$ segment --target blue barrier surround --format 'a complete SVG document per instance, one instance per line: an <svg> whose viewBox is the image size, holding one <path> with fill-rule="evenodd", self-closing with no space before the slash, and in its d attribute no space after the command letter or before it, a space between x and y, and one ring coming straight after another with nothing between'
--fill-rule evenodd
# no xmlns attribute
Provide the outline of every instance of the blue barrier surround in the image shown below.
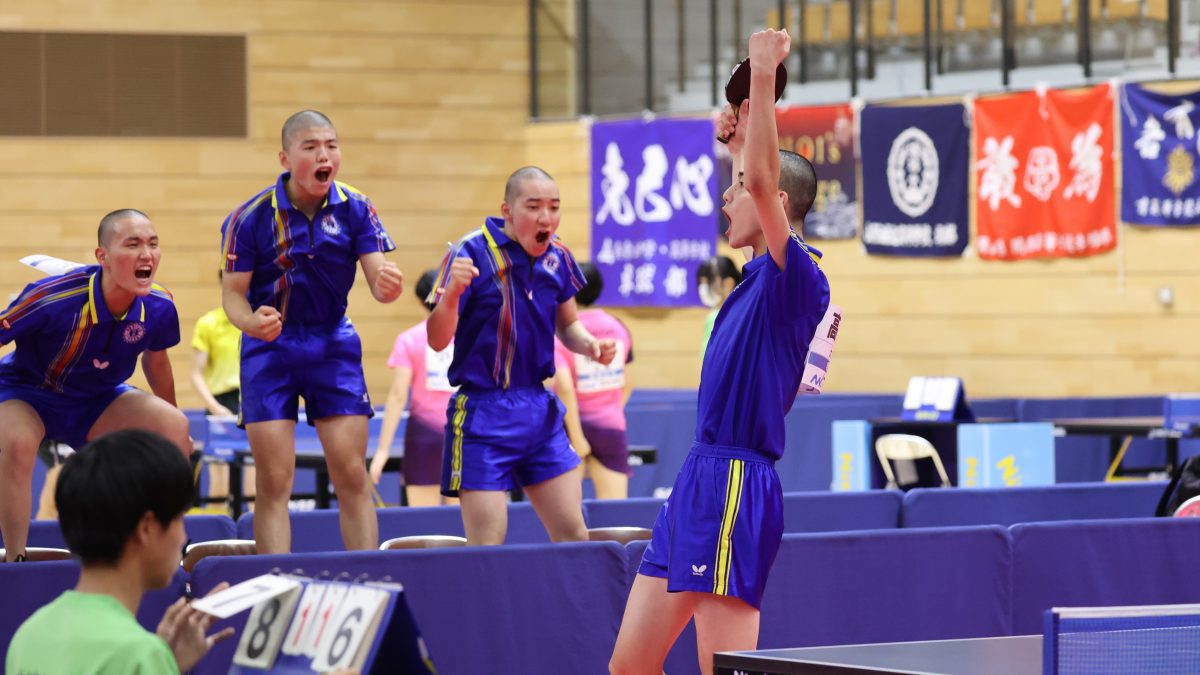
<svg viewBox="0 0 1200 675"><path fill-rule="evenodd" d="M1192 562L1200 556L1200 519L1144 519L1020 523L1009 528L994 526L894 529L785 535L764 598L760 648L1027 634L1040 631L1042 611L1051 606L1137 605L1200 602L1200 590L1192 581ZM498 663L528 672L604 672L628 592L647 542L639 541L623 547L611 542L374 552L337 552L210 558L200 561L190 579L194 593L201 596L221 580L238 581L274 570L347 578L388 576L405 584L412 608L442 672L492 672ZM78 564L66 562L0 564L0 593L6 610L0 614L0 649L6 646L21 621L77 582ZM186 578L181 570L168 588L146 595L138 619L152 630L167 606L184 592ZM694 631L687 629L668 659L668 672L696 673ZM224 672L237 642L231 639L203 662L197 672Z"/></svg>

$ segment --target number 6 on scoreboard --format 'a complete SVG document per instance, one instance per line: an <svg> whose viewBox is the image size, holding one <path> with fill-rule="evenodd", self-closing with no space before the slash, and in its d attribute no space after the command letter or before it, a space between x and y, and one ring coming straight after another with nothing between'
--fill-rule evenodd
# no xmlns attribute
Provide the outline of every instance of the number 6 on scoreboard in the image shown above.
<svg viewBox="0 0 1200 675"><path fill-rule="evenodd" d="M385 591L358 586L353 588L341 605L317 651L317 655L313 661L313 670L324 672L338 668L361 668L366 655L364 645L372 642L379 627L380 614L389 596Z"/></svg>

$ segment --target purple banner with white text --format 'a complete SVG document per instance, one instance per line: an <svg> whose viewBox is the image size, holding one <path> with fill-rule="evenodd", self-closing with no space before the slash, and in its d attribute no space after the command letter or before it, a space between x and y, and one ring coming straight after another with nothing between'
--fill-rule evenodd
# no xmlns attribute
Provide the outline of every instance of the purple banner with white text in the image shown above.
<svg viewBox="0 0 1200 675"><path fill-rule="evenodd" d="M592 209L591 260L601 272L605 286L597 304L612 306L647 306L668 307L700 305L695 279L696 266L716 253L716 225L720 207L713 145L714 123L708 119L595 122L591 130L591 199Z"/></svg>

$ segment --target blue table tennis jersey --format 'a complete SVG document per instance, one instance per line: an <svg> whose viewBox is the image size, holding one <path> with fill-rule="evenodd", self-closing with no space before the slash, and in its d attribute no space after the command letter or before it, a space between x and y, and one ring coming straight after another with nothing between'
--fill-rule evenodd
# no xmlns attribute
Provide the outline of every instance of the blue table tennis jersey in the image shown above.
<svg viewBox="0 0 1200 675"><path fill-rule="evenodd" d="M558 305L573 297L587 283L571 252L555 236L547 252L533 260L517 242L504 235L502 218L488 217L483 227L466 235L452 248L443 261L428 301L437 302L444 293L452 260L457 257L469 257L480 272L460 298L459 311L460 316L454 340L454 355L448 374L451 385L487 389L538 386L554 374L554 340Z"/></svg>
<svg viewBox="0 0 1200 675"><path fill-rule="evenodd" d="M349 290L353 285L358 257L363 254L395 250L395 245L382 226L370 200L351 186L335 181L326 199L312 220L291 206L284 186L291 174L285 171L274 185L261 192L231 213L222 224L223 269L227 272L253 272L248 297L252 310L265 305L275 307L285 320L305 324L329 324L339 320L346 314Z"/></svg>
<svg viewBox="0 0 1200 675"><path fill-rule="evenodd" d="M784 417L792 406L799 390L809 344L829 305L830 291L827 279L819 267L820 252L806 244L793 232L786 245L786 269L781 271L767 252L744 265L743 279L722 305L704 356L699 390L696 441L709 445L744 449L776 459L782 456L785 444Z"/></svg>
<svg viewBox="0 0 1200 675"><path fill-rule="evenodd" d="M42 388L69 395L82 396L106 392L123 383L133 374L139 355L145 351L162 351L179 343L180 337L178 316L171 294L160 285L154 284L149 295L136 297L124 316L114 317L104 301L101 288L102 268L96 264L47 278L28 285L20 295L0 316L0 345L16 340L16 349L0 360L0 382L10 385Z"/></svg>

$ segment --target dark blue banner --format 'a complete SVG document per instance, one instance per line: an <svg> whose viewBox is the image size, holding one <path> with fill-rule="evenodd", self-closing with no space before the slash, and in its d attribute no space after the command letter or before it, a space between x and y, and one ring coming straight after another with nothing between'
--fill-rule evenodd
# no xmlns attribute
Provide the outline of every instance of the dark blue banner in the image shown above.
<svg viewBox="0 0 1200 675"><path fill-rule="evenodd" d="M709 119L595 122L591 131L591 198L592 210L591 259L603 275L604 287L598 303L611 306L691 306L700 304L694 273L699 264L716 253L716 224L720 204L713 147L714 123Z"/></svg>
<svg viewBox="0 0 1200 675"><path fill-rule="evenodd" d="M1121 219L1129 224L1163 226L1200 224L1200 183L1196 176L1200 137L1200 90L1182 94L1167 94L1150 91L1140 85L1128 84L1123 87L1120 114L1122 129L1122 164Z"/></svg>
<svg viewBox="0 0 1200 675"><path fill-rule="evenodd" d="M868 105L860 113L860 136L863 196L863 242L868 253L898 256L960 256L968 244L968 189L969 133L963 104L929 106Z"/></svg>

